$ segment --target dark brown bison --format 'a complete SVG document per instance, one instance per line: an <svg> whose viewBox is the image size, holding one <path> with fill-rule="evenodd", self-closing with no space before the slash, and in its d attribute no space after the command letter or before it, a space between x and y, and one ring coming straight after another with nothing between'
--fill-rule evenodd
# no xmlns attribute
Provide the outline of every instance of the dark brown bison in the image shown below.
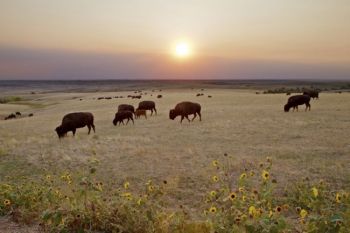
<svg viewBox="0 0 350 233"><path fill-rule="evenodd" d="M16 115L12 113L6 117L5 116L5 120L14 119L16 118Z"/></svg>
<svg viewBox="0 0 350 233"><path fill-rule="evenodd" d="M315 90L307 90L303 92L303 95L307 95L314 99L314 98L318 99L319 97L319 92Z"/></svg>
<svg viewBox="0 0 350 233"><path fill-rule="evenodd" d="M92 113L88 112L77 112L75 113L71 113L67 114L63 117L61 125L56 128L55 131L56 131L59 138L66 136L69 131L72 131L74 137L77 128L82 128L86 126L89 128L88 134L90 134L91 128L92 128L95 133L94 118L94 117Z"/></svg>
<svg viewBox="0 0 350 233"><path fill-rule="evenodd" d="M115 115L115 117L113 121L113 124L116 126L119 122L119 126L121 122L124 126L124 120L127 119L126 125L131 120L133 123L134 124L133 116L133 112L129 111L118 111Z"/></svg>
<svg viewBox="0 0 350 233"><path fill-rule="evenodd" d="M188 115L190 115L194 114L194 117L192 118L192 122L196 117L198 113L199 117L199 118L201 122L201 105L197 103L189 102L182 102L178 104L177 104L174 109L171 109L169 113L169 117L172 121L173 120L178 116L180 115L181 117L181 122L180 120L181 124L184 118L185 118L190 122Z"/></svg>
<svg viewBox="0 0 350 233"><path fill-rule="evenodd" d="M151 112L151 117L153 113L154 110L156 115L157 113L157 111L155 107L155 102L153 101L141 101L139 104L138 108L136 109L139 110L150 110Z"/></svg>
<svg viewBox="0 0 350 233"><path fill-rule="evenodd" d="M132 111L130 112L135 113L135 111L134 106L127 104L120 104L118 107L118 112L121 111Z"/></svg>
<svg viewBox="0 0 350 233"><path fill-rule="evenodd" d="M311 106L309 102L310 102L310 96L306 95L296 95L288 98L288 101L286 105L284 106L284 110L285 112L289 112L290 108L293 108L293 112L296 108L298 112L298 105L302 105L305 104L306 106L305 112L309 107L309 111L311 110Z"/></svg>

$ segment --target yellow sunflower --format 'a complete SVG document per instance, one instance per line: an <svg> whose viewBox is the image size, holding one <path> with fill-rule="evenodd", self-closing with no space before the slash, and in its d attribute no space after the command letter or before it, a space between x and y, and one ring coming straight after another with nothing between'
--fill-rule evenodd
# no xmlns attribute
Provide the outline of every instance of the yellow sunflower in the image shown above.
<svg viewBox="0 0 350 233"><path fill-rule="evenodd" d="M304 209L303 208L300 212L300 217L304 219L308 214L308 212Z"/></svg>
<svg viewBox="0 0 350 233"><path fill-rule="evenodd" d="M218 161L217 160L213 160L212 163L213 166L216 167L219 165Z"/></svg>
<svg viewBox="0 0 350 233"><path fill-rule="evenodd" d="M240 176L240 178L241 180L246 178L247 177L246 173L242 173Z"/></svg>
<svg viewBox="0 0 350 233"><path fill-rule="evenodd" d="M128 184L130 183L126 181L123 186L124 186L125 189L128 189L130 184Z"/></svg>
<svg viewBox="0 0 350 233"><path fill-rule="evenodd" d="M216 213L217 212L217 208L214 206L212 206L209 210L210 213Z"/></svg>
<svg viewBox="0 0 350 233"><path fill-rule="evenodd" d="M218 182L219 180L218 175L217 177L216 175L212 177L213 182Z"/></svg>
<svg viewBox="0 0 350 233"><path fill-rule="evenodd" d="M5 199L3 203L4 203L5 206L7 206L11 205L11 201L9 199Z"/></svg>
<svg viewBox="0 0 350 233"><path fill-rule="evenodd" d="M318 189L315 187L313 187L312 190L312 192L315 198L317 198L319 193L318 194Z"/></svg>
<svg viewBox="0 0 350 233"><path fill-rule="evenodd" d="M236 199L237 195L235 192L231 192L229 196L229 197L232 201Z"/></svg>
<svg viewBox="0 0 350 233"><path fill-rule="evenodd" d="M213 190L213 191L210 192L210 194L213 198L214 197L217 195L217 192Z"/></svg>
<svg viewBox="0 0 350 233"><path fill-rule="evenodd" d="M338 193L336 193L335 201L338 203L342 203L341 202L342 199L340 194Z"/></svg>
<svg viewBox="0 0 350 233"><path fill-rule="evenodd" d="M263 170L262 175L262 177L265 181L269 179L269 172L268 172L265 170Z"/></svg>

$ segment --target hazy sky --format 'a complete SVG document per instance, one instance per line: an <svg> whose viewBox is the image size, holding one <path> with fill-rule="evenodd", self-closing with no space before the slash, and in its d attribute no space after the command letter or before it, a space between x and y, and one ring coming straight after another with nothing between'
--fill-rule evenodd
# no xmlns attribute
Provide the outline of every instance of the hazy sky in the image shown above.
<svg viewBox="0 0 350 233"><path fill-rule="evenodd" d="M0 0L0 79L39 79L130 78L295 78L350 79L350 0L179 0L62 0L58 1L38 0ZM174 57L172 50L178 40L187 40L193 49L193 56L182 61Z"/></svg>

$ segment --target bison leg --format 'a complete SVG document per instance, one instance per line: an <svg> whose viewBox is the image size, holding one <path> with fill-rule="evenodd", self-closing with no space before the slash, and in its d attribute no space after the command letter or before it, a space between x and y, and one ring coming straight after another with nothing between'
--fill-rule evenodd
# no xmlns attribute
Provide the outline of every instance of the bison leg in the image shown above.
<svg viewBox="0 0 350 233"><path fill-rule="evenodd" d="M72 130L73 136L75 136L76 130L77 129L74 129Z"/></svg>
<svg viewBox="0 0 350 233"><path fill-rule="evenodd" d="M305 111L307 111L308 107L310 112L311 110L311 105L308 103L306 103L306 107Z"/></svg>
<svg viewBox="0 0 350 233"><path fill-rule="evenodd" d="M190 122L190 118L189 120L188 115L185 116L188 121L189 122Z"/></svg>
<svg viewBox="0 0 350 233"><path fill-rule="evenodd" d="M201 122L201 114L202 113L198 112L199 118Z"/></svg>
<svg viewBox="0 0 350 233"><path fill-rule="evenodd" d="M184 118L183 114L181 117L181 120L180 122L181 124Z"/></svg>
<svg viewBox="0 0 350 233"><path fill-rule="evenodd" d="M151 109L151 117L153 114L153 109Z"/></svg>
<svg viewBox="0 0 350 233"><path fill-rule="evenodd" d="M134 121L132 117L130 117L130 119L134 125Z"/></svg>
<svg viewBox="0 0 350 233"><path fill-rule="evenodd" d="M155 107L154 110L156 115L157 115L157 111Z"/></svg>
<svg viewBox="0 0 350 233"><path fill-rule="evenodd" d="M94 124L92 124L92 128L95 134L95 128Z"/></svg>
<svg viewBox="0 0 350 233"><path fill-rule="evenodd" d="M127 119L126 126L130 120L130 118L127 118Z"/></svg>
<svg viewBox="0 0 350 233"><path fill-rule="evenodd" d="M88 134L90 134L91 130L91 125L87 125L88 129Z"/></svg>
<svg viewBox="0 0 350 233"><path fill-rule="evenodd" d="M192 121L196 118L197 114L195 113L194 112L194 116L191 121Z"/></svg>

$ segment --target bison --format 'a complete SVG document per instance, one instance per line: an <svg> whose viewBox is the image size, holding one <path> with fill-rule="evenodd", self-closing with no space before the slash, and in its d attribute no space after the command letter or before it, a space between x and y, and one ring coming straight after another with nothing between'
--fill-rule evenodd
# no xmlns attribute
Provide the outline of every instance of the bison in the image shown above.
<svg viewBox="0 0 350 233"><path fill-rule="evenodd" d="M134 106L127 104L120 104L118 107L118 112L121 111L132 111L130 112L135 113L135 111Z"/></svg>
<svg viewBox="0 0 350 233"><path fill-rule="evenodd" d="M95 133L94 118L94 117L92 113L88 112L77 112L75 113L71 113L67 114L63 117L61 125L56 128L55 130L59 138L66 136L69 131L72 131L74 137L77 128L82 128L86 126L89 128L88 134L90 134L91 129L91 127Z"/></svg>
<svg viewBox="0 0 350 233"><path fill-rule="evenodd" d="M135 118L138 118L143 115L147 120L147 115L146 110L142 110L138 109L135 111Z"/></svg>
<svg viewBox="0 0 350 233"><path fill-rule="evenodd" d="M14 119L16 118L16 115L12 113L6 117L5 116L5 120Z"/></svg>
<svg viewBox="0 0 350 233"><path fill-rule="evenodd" d="M133 112L129 111L118 111L115 115L115 117L113 121L113 124L116 126L119 122L119 126L121 122L124 126L124 120L127 119L126 125L131 120L133 123L134 124L133 116Z"/></svg>
<svg viewBox="0 0 350 233"><path fill-rule="evenodd" d="M309 102L310 102L311 97L308 95L296 95L288 98L288 102L287 103L284 107L284 111L287 112L289 112L290 108L293 108L293 112L296 108L298 111L298 105L302 105L305 104L306 106L305 112L309 107L309 111L311 110L311 106Z"/></svg>
<svg viewBox="0 0 350 233"><path fill-rule="evenodd" d="M153 101L141 101L139 104L138 108L135 110L150 110L151 112L151 117L153 113L154 110L156 115L157 113L157 111L155 107L155 102Z"/></svg>
<svg viewBox="0 0 350 233"><path fill-rule="evenodd" d="M303 95L307 95L314 99L314 98L318 99L319 97L319 92L315 90L307 90L303 92Z"/></svg>
<svg viewBox="0 0 350 233"><path fill-rule="evenodd" d="M190 115L194 114L194 117L192 118L192 122L196 117L198 113L199 117L199 118L201 122L201 105L197 103L189 102L182 102L178 104L177 104L174 109L171 109L169 113L169 117L172 121L173 120L178 116L181 115L181 119L180 124L186 116L186 119L190 122L188 115Z"/></svg>

